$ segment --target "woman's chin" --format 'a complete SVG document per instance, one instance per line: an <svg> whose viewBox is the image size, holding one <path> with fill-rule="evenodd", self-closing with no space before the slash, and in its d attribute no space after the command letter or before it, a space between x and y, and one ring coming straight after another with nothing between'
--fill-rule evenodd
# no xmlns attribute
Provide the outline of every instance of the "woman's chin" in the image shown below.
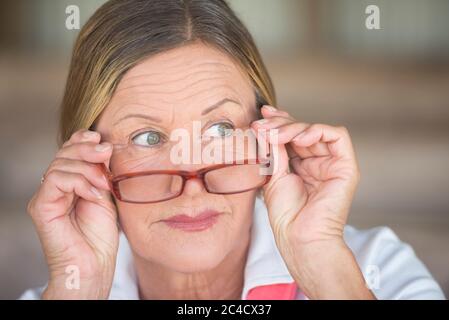
<svg viewBox="0 0 449 320"><path fill-rule="evenodd" d="M151 246L145 248L148 257L151 257L170 269L188 273L193 272L199 272L213 269L221 262L229 251L232 250L232 233L224 228L218 223L211 229L200 232L187 232L179 230L174 230L166 237L166 241L156 249Z"/></svg>
<svg viewBox="0 0 449 320"><path fill-rule="evenodd" d="M237 245L236 240L241 238L241 234L245 231L235 227L241 225L240 221L236 222L230 214L223 214L218 216L215 221L195 224L167 223L160 221L152 224L150 228L140 228L139 233L132 233L127 236L135 253L145 260L155 262L169 269L184 273L201 272L207 271L213 269L219 265L233 249Z"/></svg>
<svg viewBox="0 0 449 320"><path fill-rule="evenodd" d="M206 244L188 243L180 245L173 244L173 246L165 246L164 249L165 254L157 255L159 263L163 264L169 269L179 272L187 273L202 272L214 269L217 266L221 263L230 249L227 244L216 241L212 241Z"/></svg>

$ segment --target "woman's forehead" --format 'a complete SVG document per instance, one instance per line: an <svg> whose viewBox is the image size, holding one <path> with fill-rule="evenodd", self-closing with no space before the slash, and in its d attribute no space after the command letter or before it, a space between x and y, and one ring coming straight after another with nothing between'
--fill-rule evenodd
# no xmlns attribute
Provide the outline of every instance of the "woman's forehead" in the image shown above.
<svg viewBox="0 0 449 320"><path fill-rule="evenodd" d="M223 99L230 99L236 101L244 107L249 108L255 105L255 94L249 79L233 61L224 54L214 48L199 44L194 44L178 48L150 57L130 70L121 80L107 109L112 118L116 118L137 108L142 108L162 113L173 119L173 113L193 112L200 108L206 108Z"/></svg>
<svg viewBox="0 0 449 320"><path fill-rule="evenodd" d="M202 98L212 94L233 94L245 99L251 98L253 94L252 86L247 75L226 55L212 47L201 44L193 44L166 51L145 60L128 71L120 82L115 93L116 97L127 98L139 98L146 99L151 98L174 102L185 102L190 98Z"/></svg>
<svg viewBox="0 0 449 320"><path fill-rule="evenodd" d="M150 77L156 80L176 80L183 76L194 75L199 72L208 72L228 74L234 76L239 76L245 79L245 75L237 65L228 55L213 47L199 42L198 42L168 50L152 56L144 60L129 70L122 79L119 86L126 86L127 83L132 82L139 81L139 78L145 78Z"/></svg>

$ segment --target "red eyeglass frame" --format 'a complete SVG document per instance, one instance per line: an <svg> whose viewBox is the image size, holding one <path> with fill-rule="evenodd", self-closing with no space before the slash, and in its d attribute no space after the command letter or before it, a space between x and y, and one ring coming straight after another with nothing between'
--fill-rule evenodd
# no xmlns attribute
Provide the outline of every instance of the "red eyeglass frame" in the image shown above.
<svg viewBox="0 0 449 320"><path fill-rule="evenodd" d="M245 192L259 188L268 183L271 178L271 174L265 175L265 180L255 187L236 192L218 193L220 192L211 192L208 188L204 180L205 173L227 167L239 165L256 164L264 164L269 165L269 161L262 161L257 159L255 160L247 160L235 161L231 163L223 164L218 164L194 171L178 170L151 170L117 175L115 177L103 162L100 167L107 178L110 188L117 200L124 202L140 204L147 203L154 203L166 201L180 196L183 192L187 180L194 179L200 179L207 192L214 194L236 194ZM144 176L155 174L163 174L176 175L182 177L182 184L179 192L169 197L162 200L152 201L139 201L127 200L123 198L121 192L120 194L119 182L130 178Z"/></svg>

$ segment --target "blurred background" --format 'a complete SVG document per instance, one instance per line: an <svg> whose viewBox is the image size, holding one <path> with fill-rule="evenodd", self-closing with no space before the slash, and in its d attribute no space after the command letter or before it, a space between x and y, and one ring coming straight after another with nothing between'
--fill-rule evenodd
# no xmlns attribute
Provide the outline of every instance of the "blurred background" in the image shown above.
<svg viewBox="0 0 449 320"><path fill-rule="evenodd" d="M449 1L441 0L369 0L231 0L230 4L252 32L274 81L280 107L288 110L301 121L345 125L351 133L361 167L362 178L351 212L350 223L359 228L387 225L393 229L403 241L410 243L449 297ZM1 0L0 5L0 285L0 299L15 299L27 288L44 284L47 278L47 270L38 239L26 211L26 205L39 184L40 178L56 152L56 136L58 112L68 70L72 46L78 31L65 29L66 6L79 5L82 25L104 0ZM380 8L380 30L368 30L365 26L365 8L372 3Z"/></svg>

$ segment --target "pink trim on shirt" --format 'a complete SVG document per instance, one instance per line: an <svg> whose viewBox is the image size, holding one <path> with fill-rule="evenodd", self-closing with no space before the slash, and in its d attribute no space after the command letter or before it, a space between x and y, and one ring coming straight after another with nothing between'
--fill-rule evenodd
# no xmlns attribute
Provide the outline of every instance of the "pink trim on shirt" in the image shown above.
<svg viewBox="0 0 449 320"><path fill-rule="evenodd" d="M259 286L251 289L248 293L246 299L249 300L295 300L297 292L297 286L295 282L291 283L287 283L267 285Z"/></svg>

